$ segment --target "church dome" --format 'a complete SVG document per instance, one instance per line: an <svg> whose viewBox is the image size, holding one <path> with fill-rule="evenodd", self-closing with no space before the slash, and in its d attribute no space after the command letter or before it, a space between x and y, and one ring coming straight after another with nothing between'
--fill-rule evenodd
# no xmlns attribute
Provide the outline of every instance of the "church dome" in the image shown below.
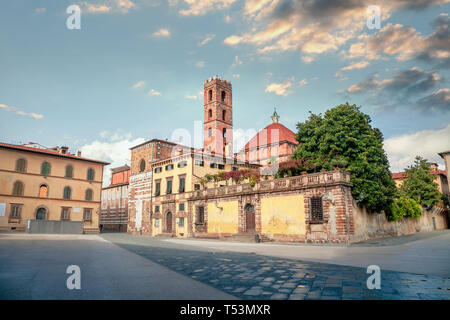
<svg viewBox="0 0 450 320"><path fill-rule="evenodd" d="M268 144L279 143L283 141L287 141L295 144L299 144L295 139L295 133L280 123L276 122L267 126L256 134L245 146L244 149L247 149L256 147L260 147Z"/></svg>

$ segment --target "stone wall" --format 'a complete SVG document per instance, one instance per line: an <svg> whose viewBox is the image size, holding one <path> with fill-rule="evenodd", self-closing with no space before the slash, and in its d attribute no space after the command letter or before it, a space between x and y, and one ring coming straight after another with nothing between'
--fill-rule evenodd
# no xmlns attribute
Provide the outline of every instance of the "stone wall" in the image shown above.
<svg viewBox="0 0 450 320"><path fill-rule="evenodd" d="M350 242L357 242L372 239L391 236L396 236L412 234L418 232L427 232L437 230L447 229L448 227L447 213L442 208L436 207L428 211L424 209L420 218L404 218L394 222L388 221L384 212L380 214L369 214L365 209L360 207L353 203L355 232L350 237Z"/></svg>

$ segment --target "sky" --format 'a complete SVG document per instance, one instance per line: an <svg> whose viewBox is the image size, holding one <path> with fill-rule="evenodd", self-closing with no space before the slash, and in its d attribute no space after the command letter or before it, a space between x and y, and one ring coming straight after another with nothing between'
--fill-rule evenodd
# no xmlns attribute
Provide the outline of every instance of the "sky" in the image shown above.
<svg viewBox="0 0 450 320"><path fill-rule="evenodd" d="M268 125L275 106L283 124L295 132L297 123L307 120L309 112L320 113L345 102L361 106L361 110L371 116L373 126L382 131L392 171L397 172L411 164L416 154L443 165L443 161L436 153L450 149L450 91L449 87L450 47L450 0L336 1L310 0L113 0L66 1L16 0L0 2L0 141L10 143L36 142L49 147L67 145L72 153L81 150L83 156L111 162L105 173L105 185L110 177L109 168L129 163L130 155L129 148L152 138L173 140L179 130L185 129L192 133L191 145L200 146L194 139L194 127L203 117L203 81L217 74L233 84L233 126L248 135L236 134L235 152L254 133ZM66 10L71 4L81 8L80 29L69 29L66 21L75 22ZM373 13L380 12L379 26Z"/></svg>

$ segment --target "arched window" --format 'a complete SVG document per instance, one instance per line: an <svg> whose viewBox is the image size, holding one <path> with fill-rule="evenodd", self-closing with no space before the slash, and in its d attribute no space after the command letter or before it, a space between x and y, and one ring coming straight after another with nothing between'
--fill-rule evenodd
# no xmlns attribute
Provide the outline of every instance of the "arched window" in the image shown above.
<svg viewBox="0 0 450 320"><path fill-rule="evenodd" d="M41 166L41 174L44 175L49 175L51 171L51 166L49 162L43 162Z"/></svg>
<svg viewBox="0 0 450 320"><path fill-rule="evenodd" d="M42 184L39 189L39 197L42 198L47 198L48 196L48 186L44 184Z"/></svg>
<svg viewBox="0 0 450 320"><path fill-rule="evenodd" d="M22 158L16 161L16 171L21 172L26 172L26 160Z"/></svg>
<svg viewBox="0 0 450 320"><path fill-rule="evenodd" d="M63 199L71 199L71 188L67 186L64 188Z"/></svg>
<svg viewBox="0 0 450 320"><path fill-rule="evenodd" d="M12 194L15 196L21 196L23 195L24 187L23 183L19 181L16 181L13 186L13 190Z"/></svg>
<svg viewBox="0 0 450 320"><path fill-rule="evenodd" d="M93 197L93 190L91 189L87 189L85 193L85 200L90 201L92 201Z"/></svg>
<svg viewBox="0 0 450 320"><path fill-rule="evenodd" d="M212 128L208 128L208 136L211 137L212 135Z"/></svg>
<svg viewBox="0 0 450 320"><path fill-rule="evenodd" d="M94 169L90 168L87 171L87 180L92 181L94 180L95 173Z"/></svg>
<svg viewBox="0 0 450 320"><path fill-rule="evenodd" d="M208 111L208 117L211 118L212 116L212 111L210 108Z"/></svg>
<svg viewBox="0 0 450 320"><path fill-rule="evenodd" d="M212 99L212 90L209 90L209 94L208 92L209 97L209 101L213 100Z"/></svg>
<svg viewBox="0 0 450 320"><path fill-rule="evenodd" d="M146 163L144 159L141 159L139 167L140 172L144 172L145 171Z"/></svg>
<svg viewBox="0 0 450 320"><path fill-rule="evenodd" d="M223 138L226 138L226 128L223 128L222 132L223 130L222 134L223 132Z"/></svg>
<svg viewBox="0 0 450 320"><path fill-rule="evenodd" d="M225 121L226 117L226 110L223 110L222 113L222 120Z"/></svg>
<svg viewBox="0 0 450 320"><path fill-rule="evenodd" d="M73 178L73 166L71 165L67 165L66 168L65 173L65 177L72 178Z"/></svg>
<svg viewBox="0 0 450 320"><path fill-rule="evenodd" d="M223 91L221 93L221 101L224 102L226 97L226 93L227 92Z"/></svg>

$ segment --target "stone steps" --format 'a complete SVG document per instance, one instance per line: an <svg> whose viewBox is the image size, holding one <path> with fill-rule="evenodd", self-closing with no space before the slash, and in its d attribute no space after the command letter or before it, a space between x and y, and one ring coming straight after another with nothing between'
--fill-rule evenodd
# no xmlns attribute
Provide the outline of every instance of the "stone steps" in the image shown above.
<svg viewBox="0 0 450 320"><path fill-rule="evenodd" d="M257 235L259 240L259 238L258 234L254 233L239 233L233 235L224 237L223 240L227 241L242 242L254 242L252 243L260 242L256 240Z"/></svg>
<svg viewBox="0 0 450 320"><path fill-rule="evenodd" d="M173 234L171 233L159 233L161 234L157 234L155 237L169 238L173 237Z"/></svg>

